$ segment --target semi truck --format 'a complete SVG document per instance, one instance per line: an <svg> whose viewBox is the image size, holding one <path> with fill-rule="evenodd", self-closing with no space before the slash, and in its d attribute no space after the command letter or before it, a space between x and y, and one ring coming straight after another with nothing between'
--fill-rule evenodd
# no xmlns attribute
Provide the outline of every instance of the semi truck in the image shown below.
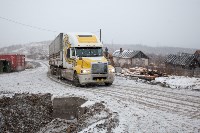
<svg viewBox="0 0 200 133"><path fill-rule="evenodd" d="M115 70L113 66L109 65L107 60L103 55L103 45L95 34L89 33L60 33L55 39L49 46L49 59L50 71L52 75L56 75L59 78L63 78L69 80L73 82L75 86L80 86L88 84L96 84L103 83L107 86L113 85L112 84L114 80L114 74Z"/></svg>

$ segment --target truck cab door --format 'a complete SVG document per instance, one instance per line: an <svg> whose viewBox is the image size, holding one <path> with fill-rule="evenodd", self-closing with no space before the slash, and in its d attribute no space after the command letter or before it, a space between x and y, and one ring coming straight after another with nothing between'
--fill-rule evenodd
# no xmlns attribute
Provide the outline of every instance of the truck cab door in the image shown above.
<svg viewBox="0 0 200 133"><path fill-rule="evenodd" d="M74 48L68 48L67 50L66 57L66 61L63 62L64 66L64 68L71 69L73 69L75 56L75 52Z"/></svg>

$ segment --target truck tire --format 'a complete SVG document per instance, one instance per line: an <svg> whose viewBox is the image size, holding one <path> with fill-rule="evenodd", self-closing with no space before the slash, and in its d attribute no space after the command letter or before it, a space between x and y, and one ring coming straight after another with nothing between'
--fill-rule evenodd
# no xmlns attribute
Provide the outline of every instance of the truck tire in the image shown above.
<svg viewBox="0 0 200 133"><path fill-rule="evenodd" d="M53 66L50 70L51 71L51 75L55 75L54 68Z"/></svg>
<svg viewBox="0 0 200 133"><path fill-rule="evenodd" d="M105 83L105 86L111 86L113 84L111 83Z"/></svg>
<svg viewBox="0 0 200 133"><path fill-rule="evenodd" d="M77 73L75 72L73 76L73 82L76 87L80 87L81 86L79 80Z"/></svg>
<svg viewBox="0 0 200 133"><path fill-rule="evenodd" d="M61 79L61 69L59 68L56 69L56 74L58 77L58 79Z"/></svg>

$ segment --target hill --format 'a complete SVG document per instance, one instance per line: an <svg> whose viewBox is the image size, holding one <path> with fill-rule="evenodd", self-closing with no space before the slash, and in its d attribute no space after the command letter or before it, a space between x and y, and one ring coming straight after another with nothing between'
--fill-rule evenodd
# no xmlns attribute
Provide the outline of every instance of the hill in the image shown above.
<svg viewBox="0 0 200 133"><path fill-rule="evenodd" d="M0 48L0 54L23 54L27 56L28 58L37 59L47 59L49 55L49 44L52 42L50 41L44 41L40 42L34 42L26 44L14 45L6 47ZM106 47L108 48L110 53L112 53L116 50L122 48L122 49L139 50L144 52L145 54L150 55L160 55L165 56L169 54L176 54L180 52L189 53L193 53L197 50L188 48L172 47L152 47L143 45L135 44L104 44L104 48Z"/></svg>

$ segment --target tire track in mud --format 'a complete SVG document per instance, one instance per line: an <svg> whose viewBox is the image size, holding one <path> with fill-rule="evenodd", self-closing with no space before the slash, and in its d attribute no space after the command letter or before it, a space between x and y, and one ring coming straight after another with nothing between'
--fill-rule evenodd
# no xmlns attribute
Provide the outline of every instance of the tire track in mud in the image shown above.
<svg viewBox="0 0 200 133"><path fill-rule="evenodd" d="M123 88L123 90L130 91L130 92L134 92L136 91L140 93L145 93L147 95L152 94L152 96L156 95L156 96L165 98L169 99L168 102L171 103L179 104L184 106L187 107L187 106L194 107L194 109L188 111L189 115L190 113L191 118L196 118L200 119L200 111L197 110L200 110L200 98L199 96L191 95L184 94L171 92L167 91L157 90L159 89L145 88L141 87L125 86L121 86L121 87L125 87L125 89ZM114 86L118 86L113 88L116 89L120 90L119 89L121 90L121 88L119 88L119 85L114 84ZM180 102L173 102L174 100L177 101L177 100ZM185 102L187 103L182 103ZM188 103L190 104L185 104ZM160 100L159 98L158 100ZM158 92L160 93L157 93ZM171 94L173 95L170 95ZM177 95L179 96L176 96ZM197 111L194 111L195 110Z"/></svg>
<svg viewBox="0 0 200 133"><path fill-rule="evenodd" d="M197 100L199 101L192 99L189 100L181 97L177 98L176 96L172 96L159 93L156 93L152 91L147 90L149 91L138 90L141 88L137 89L139 88L129 89L124 89L124 88L122 89L127 91L125 92L131 95L132 93L133 95L136 94L134 95L141 94L139 95L146 94L146 97L152 99L154 98L148 96L148 95L153 94L150 96L155 96L159 97L159 98L155 98L155 99L159 100L163 100L168 102L180 104L182 103L183 104L181 105L188 105L188 106L200 108L200 99ZM113 89L120 90L121 90L121 87L116 87ZM162 98L169 99L169 100L160 99ZM173 102L175 101L180 101L178 102ZM182 102L187 102L186 103L185 103ZM186 104L187 103L189 103L187 104Z"/></svg>
<svg viewBox="0 0 200 133"><path fill-rule="evenodd" d="M153 90L157 91L157 89L153 89L138 87L137 88L132 86L125 86L126 87L124 88L131 87L133 88L131 89L125 89L123 88L123 90L132 91L130 92L140 91L138 92L142 93L140 92L145 93L148 95L149 95L149 93L157 96L160 97L162 97L166 99L167 97L169 103L181 104L182 103L182 105L186 107L187 105L193 107L195 107L195 108L187 112L190 113L192 118L196 118L200 119L200 112L197 110L200 110L200 97L192 95L190 95L182 94L185 96L181 96L183 95L179 93L169 92L167 90L167 96L165 93L166 91L158 90L158 91L163 93L156 94ZM180 102L173 102L174 100L177 101L177 100ZM178 94L178 99L176 95L176 94ZM148 91L141 91L143 90L147 90ZM185 104L187 103L189 103L189 105L187 104ZM115 89L117 88L116 86ZM171 95L168 94L173 94ZM122 88L123 87L124 87L123 85ZM142 90L140 90L141 88ZM184 103L182 102L186 102ZM197 111L194 111L195 110Z"/></svg>
<svg viewBox="0 0 200 133"><path fill-rule="evenodd" d="M188 116L188 114L193 113L193 114L197 114L198 113L198 109L192 106L192 108L188 109L188 106L182 105L184 106L177 105L173 104L175 105L170 105L171 103L167 104L169 105L165 104L169 101L165 101L162 99L153 99L158 101L152 101L148 99L145 99L143 98L147 96L133 96L126 93L127 94L121 94L124 92L118 92L106 90L102 91L96 90L98 91L91 90L89 90L97 93L101 92L99 93L104 93L105 95L109 95L108 94L114 97L119 96L119 98L124 98L127 100L129 100L133 101L137 103L137 102L141 104L142 102L145 105L150 105L150 107L156 107L157 109L161 109L162 111L161 107L171 111L177 112L181 112L185 115ZM127 97L128 97L130 98L125 98ZM191 114L190 117L192 117ZM175 103L178 104L180 103ZM166 111L165 109L164 111ZM85 88L84 89L85 91ZM194 111L195 110L197 111Z"/></svg>
<svg viewBox="0 0 200 133"><path fill-rule="evenodd" d="M187 113L190 111L192 110L183 109L179 107L175 107L170 105L166 105L145 100L141 98L136 97L136 99L133 99L135 98L129 95L125 95L117 93L115 93L112 91L111 90L108 94L108 91L104 91L94 90L88 89L86 88L87 91L95 93L99 93L105 95L110 96L116 99L117 97L120 100L130 101L131 102L136 103L152 108L158 109L164 111L166 111L175 112L185 116L192 117L192 116ZM195 114L197 113L193 111ZM85 91L85 88L84 89Z"/></svg>
<svg viewBox="0 0 200 133"><path fill-rule="evenodd" d="M138 87L137 85L137 88L145 90L149 90L161 92L162 94L162 92L174 95L178 95L183 97L184 96L188 96L186 97L190 96L188 97L199 98L200 100L200 96L190 95L179 93L169 91L165 91L158 89L154 89L150 88ZM133 86L130 86L124 85L121 87L132 88L133 88ZM115 86L120 86L118 85L122 86L119 84L112 84ZM134 89L135 89L136 88L134 88Z"/></svg>
<svg viewBox="0 0 200 133"><path fill-rule="evenodd" d="M128 86L129 88L133 88L132 89L126 89L122 88L125 86L120 86L113 85L117 87L112 88L115 89L117 89L119 93L126 93L128 92L121 92L122 89L133 93L128 93L130 95L134 95L138 96L138 94L140 94L141 97L146 97L148 99L156 100L160 102L161 101L163 101L167 103L168 104L176 104L175 108L176 107L178 109L182 108L189 113L192 118L200 118L200 112L197 110L200 110L200 98L197 96L190 95L186 95L184 96L189 96L190 98L187 97L187 98L178 96L178 99L175 95L177 94L182 95L179 93L168 92L167 95L166 96L165 91L158 90L164 94L160 95L162 94L157 94L153 91L151 91L156 89L150 89L150 92L148 88L138 87L137 88L132 86ZM147 91L142 91L138 89L142 89L141 88L146 90ZM172 95L174 96L170 96L168 93L174 94ZM151 93L153 97L149 97L149 96ZM139 93L134 92L136 91L139 92ZM158 96L159 97L154 97L154 96ZM172 106L170 105L165 105L168 106ZM182 106L184 107L180 107L180 105ZM144 94L145 92L145 95L141 95ZM187 108L189 107L190 109ZM127 88L127 86L125 87ZM191 98L195 98L193 99ZM197 98L198 100L197 102ZM155 104L157 104L156 102ZM188 100L189 99L191 100ZM185 108L187 109L184 109Z"/></svg>

